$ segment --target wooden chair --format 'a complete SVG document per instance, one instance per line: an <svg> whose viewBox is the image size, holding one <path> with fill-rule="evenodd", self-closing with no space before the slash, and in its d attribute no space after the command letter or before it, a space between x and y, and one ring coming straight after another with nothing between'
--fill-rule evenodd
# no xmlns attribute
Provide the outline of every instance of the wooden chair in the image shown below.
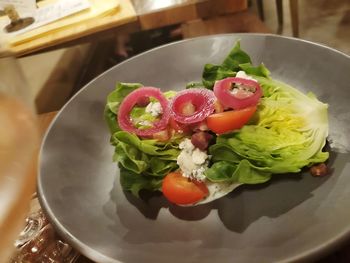
<svg viewBox="0 0 350 263"><path fill-rule="evenodd" d="M216 34L237 32L254 33L271 33L270 29L259 19L259 17L249 10L237 13L223 16L219 16L208 19L203 20L199 20L189 21L181 25L182 33L184 38L189 38L201 36L206 35Z"/></svg>
<svg viewBox="0 0 350 263"><path fill-rule="evenodd" d="M298 0L289 0L290 12L291 14L292 30L294 38L299 36L299 27L298 6ZM276 0L276 4L278 23L278 33L282 33L283 23L283 5L282 0ZM265 18L264 15L263 0L257 0L257 6L260 19L264 21Z"/></svg>

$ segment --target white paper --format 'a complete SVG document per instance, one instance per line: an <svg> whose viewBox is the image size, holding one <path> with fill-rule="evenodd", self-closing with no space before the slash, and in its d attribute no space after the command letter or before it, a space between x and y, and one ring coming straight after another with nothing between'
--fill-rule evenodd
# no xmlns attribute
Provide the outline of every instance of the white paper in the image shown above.
<svg viewBox="0 0 350 263"><path fill-rule="evenodd" d="M55 3L36 9L34 16L35 22L31 25L25 28L15 32L11 33L7 33L2 29L11 21L0 21L0 30L4 32L1 32L9 37L18 35L52 22L62 18L73 14L86 9L90 8L91 4L88 0L61 0ZM7 20L6 18L2 20Z"/></svg>
<svg viewBox="0 0 350 263"><path fill-rule="evenodd" d="M36 0L0 0L0 9L4 9L4 7L9 5L13 5L21 17L26 15L31 16L35 13L36 7Z"/></svg>

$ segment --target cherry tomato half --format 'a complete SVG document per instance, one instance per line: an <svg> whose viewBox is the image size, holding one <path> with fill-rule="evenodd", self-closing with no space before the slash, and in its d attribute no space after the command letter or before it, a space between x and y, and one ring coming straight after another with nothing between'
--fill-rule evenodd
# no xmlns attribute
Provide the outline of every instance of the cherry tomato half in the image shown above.
<svg viewBox="0 0 350 263"><path fill-rule="evenodd" d="M177 204L193 204L201 200L209 194L208 189L204 182L192 181L187 178L183 177L180 172L172 172L167 175L164 179L162 185L162 191L165 197L171 202Z"/></svg>
<svg viewBox="0 0 350 263"><path fill-rule="evenodd" d="M217 113L208 116L207 119L207 125L209 129L217 134L220 134L242 128L249 120L253 115L255 112L257 108L257 106L252 106L239 110L234 110Z"/></svg>

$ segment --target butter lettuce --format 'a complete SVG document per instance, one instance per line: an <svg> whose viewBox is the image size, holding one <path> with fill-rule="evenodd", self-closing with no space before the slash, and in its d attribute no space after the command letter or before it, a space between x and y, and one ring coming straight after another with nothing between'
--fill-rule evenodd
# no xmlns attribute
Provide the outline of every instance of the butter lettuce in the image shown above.
<svg viewBox="0 0 350 263"><path fill-rule="evenodd" d="M111 135L110 143L115 147L113 161L118 162L120 169L120 181L124 190L131 191L134 195L138 196L140 190L145 189L153 191L160 189L162 179L169 172L178 169L176 161L179 152L178 148L180 137L173 137L169 142L161 142L151 139L141 139L136 135L120 130L117 121L118 110L121 102L130 92L142 86L142 84L134 83L118 83L115 90L111 92L107 98L107 102L104 113L104 117L108 125ZM131 118L138 118L142 121L143 120L153 121L156 118L149 114L145 114L145 107L135 107L131 114ZM172 97L177 93L173 91L165 92L165 97Z"/></svg>
<svg viewBox="0 0 350 263"><path fill-rule="evenodd" d="M157 190L161 188L162 181L162 177L154 177L145 175L139 176L141 175L125 168L121 165L119 165L120 171L120 181L122 188L126 191L130 191L133 195L138 196L139 196L139 194L140 190L144 189L145 190L153 191Z"/></svg>
<svg viewBox="0 0 350 263"><path fill-rule="evenodd" d="M142 189L154 190L159 190L160 184L159 184L166 174L177 169L178 167L176 161L178 154L179 156L178 141L176 140L172 140L165 143L154 140L144 140L140 139L135 135L122 131L118 131L112 135L111 142L115 147L115 152L113 156L113 161L118 162L121 168L121 181L124 190L130 190L133 194L138 195L138 192Z"/></svg>
<svg viewBox="0 0 350 263"><path fill-rule="evenodd" d="M156 121L157 117L154 116L150 113L146 112L146 107L135 107L131 110L130 115L131 119L132 119L134 124L137 128L142 129L150 128L151 126L152 125L147 125L149 121L150 124L155 121ZM147 123L146 125L142 123Z"/></svg>
<svg viewBox="0 0 350 263"><path fill-rule="evenodd" d="M269 180L272 174L295 173L300 172L303 167L326 161L329 156L328 152L323 151L328 133L328 105L321 102L311 93L305 94L290 86L272 79L268 76L269 72L263 65L255 68L250 66L246 73L259 73L259 75L249 74L260 83L264 94L258 106L258 110L248 125L239 130L217 137L216 143L208 149L212 157L212 166L207 170L206 175L208 179L214 182L235 182L251 184L259 183ZM266 74L267 76L260 76Z"/></svg>
<svg viewBox="0 0 350 263"><path fill-rule="evenodd" d="M107 97L107 101L104 112L104 118L107 123L109 129L112 134L115 132L120 130L116 117L118 112L119 107L123 99L131 92L142 86L142 84L138 83L117 83L115 90L110 93Z"/></svg>
<svg viewBox="0 0 350 263"><path fill-rule="evenodd" d="M238 40L235 45L221 65L207 64L204 67L202 75L202 82L203 86L209 89L213 88L215 81L223 79L229 77L234 77L238 71L242 70L246 72L247 74L251 74L256 76L260 76L268 78L270 73L268 69L262 64L256 67L252 65L252 62L250 56L240 48L240 43ZM188 83L187 87L191 87L192 83ZM198 86L198 82L196 85Z"/></svg>
<svg viewBox="0 0 350 263"><path fill-rule="evenodd" d="M205 64L202 76L202 83L189 83L186 88L203 87L211 89L216 81L228 77L236 76L237 72L241 70L258 81L263 90L263 96L260 101L256 112L252 119L241 129L216 137L215 143L208 148L211 156L211 163L205 174L208 180L221 185L254 184L263 183L271 179L273 175L288 173L298 173L305 167L318 163L324 162L329 158L329 153L323 150L328 134L328 105L317 100L316 96L311 93L305 94L290 86L278 81L271 79L269 70L262 64L254 67L248 54L241 49L238 41L221 65ZM121 102L132 91L143 85L138 83L119 83L114 91L109 94L104 114L105 119L111 133L111 144L116 148L112 159L120 164L120 182L124 190L129 191L138 196L141 189L145 189L153 191L160 190L163 179L167 173L179 169L176 161L180 152L179 144L183 137L173 137L170 141L162 142L151 139L142 139L135 135L120 130L117 121L118 110ZM141 121L154 121L155 117L145 112L145 107L135 107L131 113L132 120ZM174 96L176 92L170 91L164 93L167 98Z"/></svg>

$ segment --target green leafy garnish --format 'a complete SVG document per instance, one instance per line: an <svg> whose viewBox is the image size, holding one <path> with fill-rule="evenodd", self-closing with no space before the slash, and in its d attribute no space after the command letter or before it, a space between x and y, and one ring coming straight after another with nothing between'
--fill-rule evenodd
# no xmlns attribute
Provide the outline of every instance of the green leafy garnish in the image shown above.
<svg viewBox="0 0 350 263"><path fill-rule="evenodd" d="M240 48L240 43L238 40L234 47L230 52L221 65L206 64L203 71L202 76L202 81L204 86L209 89L213 88L215 81L223 79L229 77L235 77L237 72L241 70L245 71L247 74L265 77L268 77L270 73L266 67L262 64L256 67L253 66L249 55Z"/></svg>

